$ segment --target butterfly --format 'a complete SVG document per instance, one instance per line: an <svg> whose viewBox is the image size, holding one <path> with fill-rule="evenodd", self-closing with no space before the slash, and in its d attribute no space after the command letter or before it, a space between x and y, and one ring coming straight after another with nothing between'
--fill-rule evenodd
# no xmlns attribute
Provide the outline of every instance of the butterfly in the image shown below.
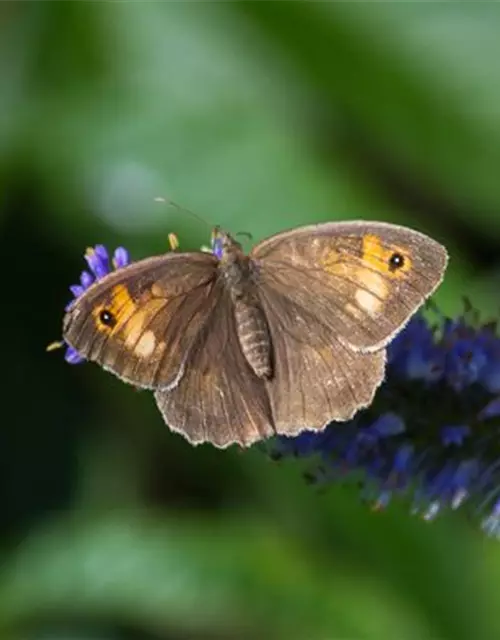
<svg viewBox="0 0 500 640"><path fill-rule="evenodd" d="M277 434L292 436L306 430L320 431L333 421L346 421L372 402L376 391L384 379L387 345L443 280L448 258L446 248L426 235L401 226L379 222L350 221L303 226L271 236L253 247L248 255L231 235L217 227L212 234L212 252L172 252L135 262L93 283L70 307L63 320L63 340L80 354L138 388L151 389L166 424L194 444L209 442L221 449L235 443L243 447Z"/></svg>

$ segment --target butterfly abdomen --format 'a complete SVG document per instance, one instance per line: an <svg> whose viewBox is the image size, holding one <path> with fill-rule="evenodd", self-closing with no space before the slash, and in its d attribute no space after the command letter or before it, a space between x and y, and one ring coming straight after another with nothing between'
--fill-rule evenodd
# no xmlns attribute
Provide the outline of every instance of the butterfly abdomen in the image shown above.
<svg viewBox="0 0 500 640"><path fill-rule="evenodd" d="M244 300L237 300L234 304L235 316L239 342L243 353L247 361L257 376L261 378L268 378L272 375L271 352L271 343L269 331L264 314L260 307L252 301Z"/></svg>
<svg viewBox="0 0 500 640"><path fill-rule="evenodd" d="M270 378L272 374L271 343L269 330L265 315L254 294L253 266L249 258L243 253L239 244L226 234L222 254L219 265L223 280L230 294L234 310L238 340L245 359L259 378Z"/></svg>

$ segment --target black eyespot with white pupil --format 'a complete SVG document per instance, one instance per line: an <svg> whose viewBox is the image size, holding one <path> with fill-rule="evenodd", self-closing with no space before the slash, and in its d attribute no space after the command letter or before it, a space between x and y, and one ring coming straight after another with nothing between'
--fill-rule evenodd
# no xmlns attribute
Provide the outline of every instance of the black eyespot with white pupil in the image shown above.
<svg viewBox="0 0 500 640"><path fill-rule="evenodd" d="M111 327L115 326L116 322L116 318L108 309L104 309L100 311L99 316L99 320L104 326Z"/></svg>
<svg viewBox="0 0 500 640"><path fill-rule="evenodd" d="M403 267L405 263L405 259L402 254L398 252L394 252L389 259L389 269L391 272L395 272Z"/></svg>

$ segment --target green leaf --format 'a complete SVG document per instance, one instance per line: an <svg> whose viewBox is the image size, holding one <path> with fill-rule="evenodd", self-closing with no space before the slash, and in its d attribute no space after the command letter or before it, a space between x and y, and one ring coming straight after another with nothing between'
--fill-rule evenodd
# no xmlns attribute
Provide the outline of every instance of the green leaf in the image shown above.
<svg viewBox="0 0 500 640"><path fill-rule="evenodd" d="M299 638L322 638L337 635L385 639L389 630L399 629L403 635L422 624L401 601L393 610L397 597L378 584L376 589L362 588L342 571L316 564L293 538L285 538L272 526L234 518L215 524L198 519L181 521L156 514L124 511L104 518L77 517L60 521L24 543L10 561L5 560L0 585L0 630L17 629L34 620L97 619L113 616L116 621L132 623L150 631L162 627L194 632L203 630L222 633L237 632L238 637ZM372 615L367 618L352 617L349 608L353 599L372 607Z"/></svg>
<svg viewBox="0 0 500 640"><path fill-rule="evenodd" d="M500 54L500 40L497 36L500 23L500 7L497 3L379 2L371 3L239 3L236 8L251 20L273 46L280 47L284 57L297 70L321 103L326 116L322 124L335 136L353 130L368 148L376 147L402 179L413 179L420 189L444 200L469 222L472 211L475 225L480 224L487 233L499 234L500 230L495 213L500 207L500 183L498 179L500 160L500 112L494 105L498 104L500 81L497 61Z"/></svg>

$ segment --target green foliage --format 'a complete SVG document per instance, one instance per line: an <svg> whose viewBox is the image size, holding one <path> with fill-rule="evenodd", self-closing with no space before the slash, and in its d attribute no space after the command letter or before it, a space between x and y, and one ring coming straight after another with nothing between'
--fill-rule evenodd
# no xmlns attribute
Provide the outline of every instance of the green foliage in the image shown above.
<svg viewBox="0 0 500 640"><path fill-rule="evenodd" d="M87 244L127 245L135 259L166 250L169 230L178 233L182 248L195 248L208 241L211 224L251 233L255 240L294 225L336 219L363 218L396 221L420 228L448 244L452 257L448 278L436 297L446 311L457 313L466 294L487 314L496 314L500 197L499 6L491 3L188 3L176 2L78 3L18 3L0 2L0 258L3 268L4 398L0 463L3 500L0 617L0 638L294 638L307 640L331 638L493 638L500 633L496 604L500 547L469 528L460 513L429 526L409 516L404 504L375 515L359 502L355 488L334 488L322 494L304 484L299 464L275 465L257 451L239 453L192 447L164 427L148 393L138 394L91 365L70 368L56 355L45 355L43 346L58 335L68 285L77 279ZM208 227L190 215L154 201L157 196L169 197L207 219Z"/></svg>

